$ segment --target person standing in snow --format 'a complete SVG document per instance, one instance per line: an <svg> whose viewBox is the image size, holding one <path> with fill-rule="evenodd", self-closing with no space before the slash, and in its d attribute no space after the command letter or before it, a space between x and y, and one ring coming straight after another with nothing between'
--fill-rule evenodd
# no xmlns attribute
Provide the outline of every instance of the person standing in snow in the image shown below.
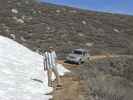
<svg viewBox="0 0 133 100"><path fill-rule="evenodd" d="M52 78L52 72L55 74L57 82L57 87L61 87L59 74L57 70L57 66L56 68L57 64L57 57L55 51L53 47L49 47L48 49L49 50L45 52L43 58L44 56L43 62L44 60L44 70L47 71L48 79L48 86L52 87L53 84L52 83L51 76Z"/></svg>

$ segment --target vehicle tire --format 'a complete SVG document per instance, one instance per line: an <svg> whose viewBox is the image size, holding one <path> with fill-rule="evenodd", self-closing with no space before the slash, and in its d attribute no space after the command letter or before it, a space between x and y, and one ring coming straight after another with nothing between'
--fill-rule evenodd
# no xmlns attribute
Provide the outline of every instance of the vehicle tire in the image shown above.
<svg viewBox="0 0 133 100"><path fill-rule="evenodd" d="M64 62L65 63L67 63L66 59Z"/></svg>
<svg viewBox="0 0 133 100"><path fill-rule="evenodd" d="M83 64L86 62L84 61L80 62Z"/></svg>
<svg viewBox="0 0 133 100"><path fill-rule="evenodd" d="M79 66L82 62L81 60L81 58L78 63Z"/></svg>

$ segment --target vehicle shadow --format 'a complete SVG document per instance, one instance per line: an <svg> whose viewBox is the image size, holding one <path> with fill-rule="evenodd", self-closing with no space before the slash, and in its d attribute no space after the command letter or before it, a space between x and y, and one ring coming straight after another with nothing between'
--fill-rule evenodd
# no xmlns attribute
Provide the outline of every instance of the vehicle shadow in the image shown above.
<svg viewBox="0 0 133 100"><path fill-rule="evenodd" d="M64 61L64 63L69 64L78 64L70 61L69 61Z"/></svg>

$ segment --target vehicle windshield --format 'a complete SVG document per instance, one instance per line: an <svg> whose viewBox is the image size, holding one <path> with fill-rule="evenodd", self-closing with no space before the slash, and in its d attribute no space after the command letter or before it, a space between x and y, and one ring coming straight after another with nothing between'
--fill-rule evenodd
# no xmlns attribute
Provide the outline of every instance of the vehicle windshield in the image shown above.
<svg viewBox="0 0 133 100"><path fill-rule="evenodd" d="M80 51L75 50L75 51L72 52L75 54L82 55L82 52Z"/></svg>

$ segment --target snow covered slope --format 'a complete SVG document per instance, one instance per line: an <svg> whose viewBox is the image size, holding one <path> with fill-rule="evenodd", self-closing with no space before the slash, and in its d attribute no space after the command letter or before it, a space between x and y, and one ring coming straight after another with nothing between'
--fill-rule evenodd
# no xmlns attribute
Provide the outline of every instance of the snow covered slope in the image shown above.
<svg viewBox="0 0 133 100"><path fill-rule="evenodd" d="M47 76L46 72L43 71L43 61L42 56L32 51L12 40L2 36L0 36L0 100L47 100L53 96L43 95L50 92L52 92L53 88L48 87L47 82ZM69 71L62 66L63 65L58 64L58 69L60 73L60 75L64 75L65 72L67 72Z"/></svg>

